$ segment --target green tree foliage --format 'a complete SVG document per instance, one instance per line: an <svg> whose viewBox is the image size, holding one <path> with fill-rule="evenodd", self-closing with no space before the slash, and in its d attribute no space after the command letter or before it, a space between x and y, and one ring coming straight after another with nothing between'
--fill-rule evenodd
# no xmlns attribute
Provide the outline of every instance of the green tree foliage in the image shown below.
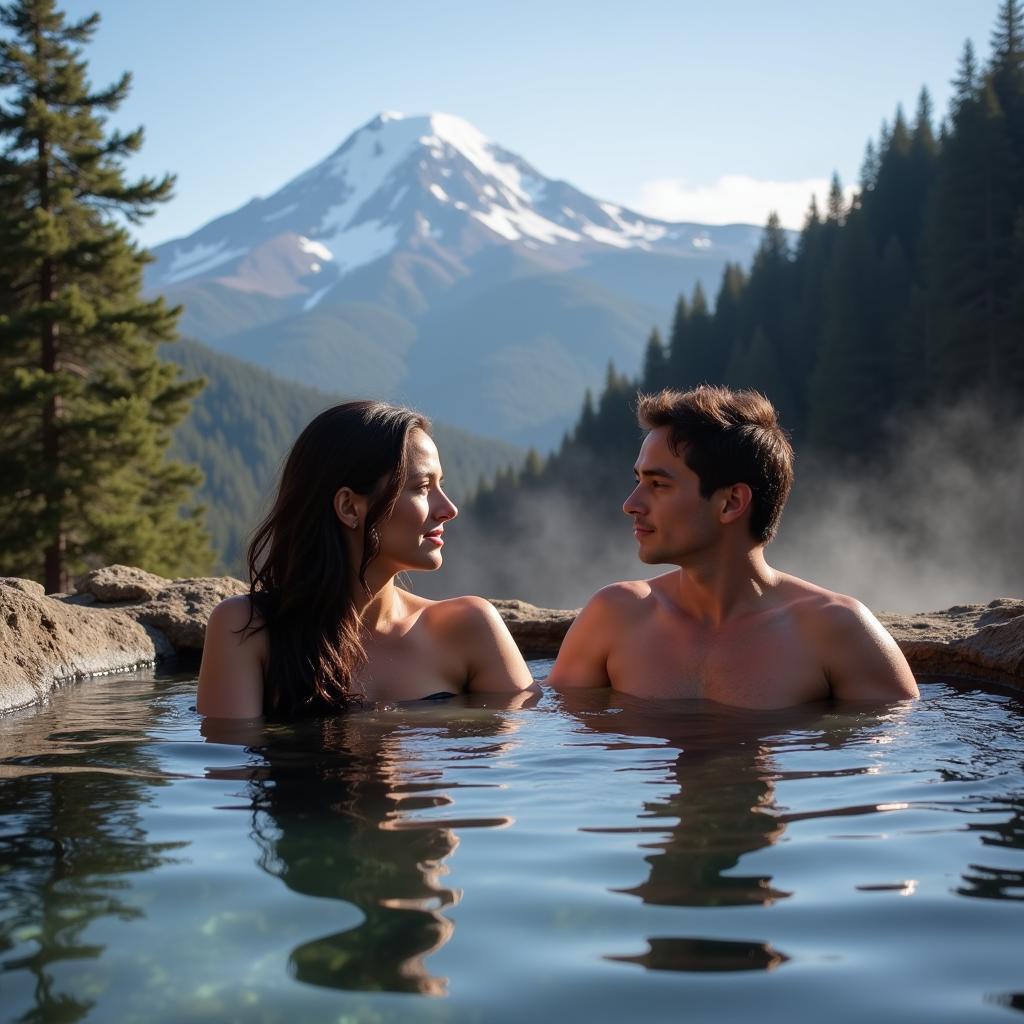
<svg viewBox="0 0 1024 1024"><path fill-rule="evenodd" d="M979 395L991 409L1006 416L1024 415L1024 1L1000 0L989 63L982 67L967 43L954 80L954 95L940 134L936 134L930 97L922 90L912 120L900 108L866 149L858 191L850 201L834 174L823 213L813 201L795 247L775 216L770 217L749 274L727 265L712 313L700 292L677 301L664 367L654 339L649 344L640 385L687 388L703 381L756 388L772 399L799 447L840 460L869 460L881 454L890 421L906 411L935 407L965 395ZM617 514L624 461L613 465L616 451L631 460L637 434L626 423L634 392L613 374L601 396L587 398L579 424L562 450L548 461L543 475L564 494L579 494L587 515Z"/></svg>
<svg viewBox="0 0 1024 1024"><path fill-rule="evenodd" d="M126 133L105 130L104 120L126 97L131 79L127 74L109 88L95 90L88 81L81 48L93 36L98 16L69 24L52 0L22 0L0 7L0 146L0 402L5 410L0 429L0 572L40 578L50 591L66 589L69 575L98 562L123 561L166 574L206 569L211 557L198 508L182 512L200 478L197 470L164 457L174 428L186 413L202 382L180 382L178 368L157 359L157 346L174 338L177 311L139 297L145 254L132 243L124 223L136 223L170 195L172 178L125 180L121 164L142 145L142 130Z"/></svg>
<svg viewBox="0 0 1024 1024"><path fill-rule="evenodd" d="M1020 407L1024 391L1015 354L1021 343L1013 315L1013 298L1024 273L1017 255L1016 224L1024 205L1024 61L1021 49L1021 6L1018 0L1006 0L1000 8L991 63L983 74L978 71L971 47L965 48L955 83L956 90L950 115L951 129L941 149L928 225L929 330L926 338L929 382L935 394L945 398L980 390L996 407Z"/></svg>
<svg viewBox="0 0 1024 1024"><path fill-rule="evenodd" d="M249 535L270 503L283 459L296 437L318 412L344 399L288 381L250 364L215 351L195 341L183 339L165 348L163 355L181 367L187 379L207 381L184 421L176 428L172 453L183 460L200 466L204 477L199 494L208 509L207 522L218 558L216 570L244 576L245 546ZM447 494L460 506L500 468L522 461L522 450L504 442L479 438L442 423L432 424L443 467Z"/></svg>
<svg viewBox="0 0 1024 1024"><path fill-rule="evenodd" d="M643 389L650 392L657 391L667 386L669 378L668 371L668 356L659 331L656 327L651 331L645 351L641 379Z"/></svg>

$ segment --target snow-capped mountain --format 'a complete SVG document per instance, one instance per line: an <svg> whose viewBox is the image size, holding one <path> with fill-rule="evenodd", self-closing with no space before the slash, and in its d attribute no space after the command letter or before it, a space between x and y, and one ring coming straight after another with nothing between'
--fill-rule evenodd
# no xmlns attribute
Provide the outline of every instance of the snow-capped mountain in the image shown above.
<svg viewBox="0 0 1024 1024"><path fill-rule="evenodd" d="M623 370L634 372L650 325L663 324L678 294L699 281L713 295L725 261L749 263L761 230L748 224L717 227L659 221L591 197L563 181L547 178L522 158L499 146L463 119L444 113L412 117L385 112L355 132L333 153L268 197L254 200L186 237L156 247L146 285L185 304L184 332L293 378L345 393L367 392L417 401L428 410L443 399L446 417L476 430L481 409L467 407L452 381L475 359L475 379L503 378L489 405L488 431L511 440L548 444L574 415L585 387L597 385L610 357ZM539 360L546 366L545 384L525 397L520 364L535 372ZM479 316L508 313L501 329L481 342ZM446 359L444 379L438 378L438 358Z"/></svg>
<svg viewBox="0 0 1024 1024"><path fill-rule="evenodd" d="M523 159L501 148L463 119L444 113L416 117L384 112L349 137L337 151L268 198L256 199L233 213L217 219L193 235L158 247L149 284L160 290L189 281L214 278L231 287L277 296L306 295L305 309L313 308L337 279L404 246L444 247L465 256L486 245L510 245L552 257L553 264L569 266L583 257L581 251L609 248L689 254L711 250L719 239L728 247L757 240L758 229L675 224L646 218L617 205L592 199L566 182L547 179Z"/></svg>

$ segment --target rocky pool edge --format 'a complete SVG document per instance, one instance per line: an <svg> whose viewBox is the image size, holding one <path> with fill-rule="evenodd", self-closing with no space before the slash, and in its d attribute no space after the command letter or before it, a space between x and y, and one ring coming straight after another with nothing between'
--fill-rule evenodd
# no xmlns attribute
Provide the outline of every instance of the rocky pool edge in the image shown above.
<svg viewBox="0 0 1024 1024"><path fill-rule="evenodd" d="M74 593L47 595L37 582L0 576L0 714L44 701L57 687L83 678L141 669L174 658L199 658L210 612L223 598L248 592L244 582L228 576L167 579L134 567L114 565L89 571L78 583ZM914 613L878 613L879 619L896 640L917 675L962 678L1011 686L1024 691L1024 599L998 598L984 604L965 604L938 611ZM526 657L554 657L578 610L547 609L514 599L491 599Z"/></svg>

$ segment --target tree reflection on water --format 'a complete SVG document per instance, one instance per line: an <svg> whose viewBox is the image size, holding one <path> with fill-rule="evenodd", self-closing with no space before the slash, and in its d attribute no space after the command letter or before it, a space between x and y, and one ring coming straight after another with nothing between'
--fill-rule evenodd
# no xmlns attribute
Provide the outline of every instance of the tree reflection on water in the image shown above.
<svg viewBox="0 0 1024 1024"><path fill-rule="evenodd" d="M86 938L87 931L99 920L110 917L126 923L146 916L128 878L172 862L174 852L189 846L188 841L151 842L143 825L143 811L156 800L155 788L168 785L148 741L147 729L153 722L152 681L98 680L73 692L60 708L45 708L26 720L20 738L21 755L5 749L0 787L0 953L7 954L0 965L1 972L27 972L34 980L34 1004L18 1021L59 1021L66 1024L83 1019L94 1010L96 1000L62 979L60 967L70 961L99 961L106 947ZM111 692L116 688L119 712L111 722ZM3 1002L9 1008L10 991Z"/></svg>

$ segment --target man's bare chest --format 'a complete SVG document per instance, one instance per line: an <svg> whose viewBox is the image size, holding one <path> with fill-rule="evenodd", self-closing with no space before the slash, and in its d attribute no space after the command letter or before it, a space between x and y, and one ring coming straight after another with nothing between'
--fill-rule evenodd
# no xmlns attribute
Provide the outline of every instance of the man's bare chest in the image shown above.
<svg viewBox="0 0 1024 1024"><path fill-rule="evenodd" d="M623 631L609 653L607 669L613 688L636 696L665 699L706 698L730 705L755 708L776 708L827 698L830 692L819 652L801 634L789 617L777 616L761 621L713 629L698 624L666 622L664 616Z"/></svg>

